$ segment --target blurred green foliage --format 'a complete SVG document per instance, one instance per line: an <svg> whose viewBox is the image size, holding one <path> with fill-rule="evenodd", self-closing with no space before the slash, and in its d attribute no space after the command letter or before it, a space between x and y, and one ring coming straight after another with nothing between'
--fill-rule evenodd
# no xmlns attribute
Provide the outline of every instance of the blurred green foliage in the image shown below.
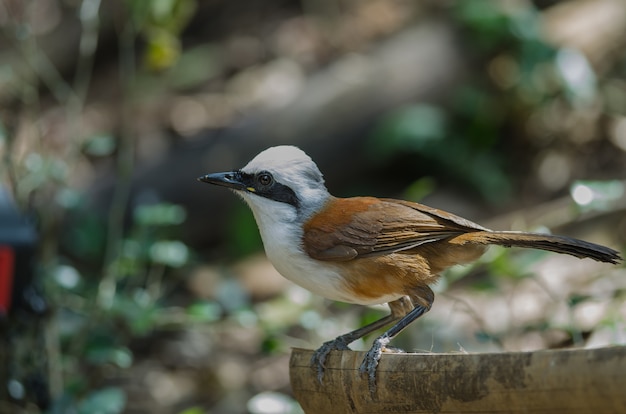
<svg viewBox="0 0 626 414"><path fill-rule="evenodd" d="M55 402L51 412L65 412L75 406L78 412L114 413L123 411L125 398L123 389L111 388L100 389L98 385L102 380L101 376L111 368L126 369L132 366L134 357L129 345L133 339L144 336L167 323L168 303L164 301L166 293L176 282L176 278L169 278L172 282L165 282L166 276L174 270L189 263L190 257L189 249L183 242L170 238L173 229L185 219L185 211L179 206L165 203L136 207L133 216L133 222L122 242L121 255L116 258L114 287L115 291L114 299L110 307L103 307L98 304L100 281L97 269L80 270L68 264L59 264L41 270L52 273L50 277L44 277L47 295L58 308L58 339L60 343L62 377L67 381L63 397ZM84 225L76 226L83 231L67 235L63 246L72 252L91 254L90 259L102 258L100 249L92 247L94 234L99 241L104 237L104 225L100 222L95 232L89 232L89 227ZM216 304L208 302L191 304L186 313L188 322L199 321L206 322L219 318L220 312ZM87 381L82 380L85 368L91 373ZM97 223L94 218L87 221Z"/></svg>
<svg viewBox="0 0 626 414"><path fill-rule="evenodd" d="M127 208L124 188L130 178L129 171L132 167L132 150L117 133L105 129L82 137L79 113L88 89L95 47L97 43L100 1L86 0L79 5L83 36L75 84L66 83L59 77L47 86L69 92L55 95L67 113L71 133L79 133L69 138L65 151L49 151L42 142L35 142L23 159L23 163L8 163L17 199L24 206L32 205L41 207L36 213L42 232L42 252L38 271L48 299L54 309L49 328L37 335L47 335L45 342L52 344L46 349L51 371L48 377L61 381L50 385L55 396L47 412L52 414L73 412L111 414L124 412L127 398L124 389L105 385L112 371L129 369L135 361L131 344L134 339L144 337L160 327L171 323L171 314L183 315L175 323L212 322L222 315L219 306L210 302L194 303L182 314L166 300L167 293L179 283L175 274L190 263L193 255L186 243L179 239L178 228L186 218L185 209L177 204L157 203L136 206L127 224L94 213L85 201L84 196L73 188L72 175L84 156L94 161L112 159L123 167L118 170L116 195L111 200L111 215ZM181 35L196 7L195 0L170 0L146 1L127 0L117 16L125 34L120 36L121 54L134 53L134 45L139 36L145 40L144 66L136 72L162 71L177 64L181 51ZM10 149L14 139L13 132L0 123L2 145ZM71 217L75 224L60 235L55 230L64 217ZM129 83L122 101L131 101L136 89ZM37 98L23 99L35 112L39 109ZM46 203L33 203L33 196L54 196ZM22 42L33 33L25 29ZM132 82L135 74L127 74L126 82ZM25 87L22 92L31 95L34 91ZM132 132L132 126L126 125L121 128ZM104 293L113 300L103 301Z"/></svg>
<svg viewBox="0 0 626 414"><path fill-rule="evenodd" d="M228 234L228 239L226 242L230 249L232 255L239 256L244 256L259 251L262 247L262 242L255 220L248 207L242 203L238 203L229 216L230 222L229 229L231 230Z"/></svg>
<svg viewBox="0 0 626 414"><path fill-rule="evenodd" d="M180 35L189 22L197 6L196 0L155 0L151 1L127 0L126 2L131 18L142 34L146 42L144 57L144 63L148 69L157 71L169 68L177 62L181 54L182 50Z"/></svg>
<svg viewBox="0 0 626 414"><path fill-rule="evenodd" d="M545 40L541 13L530 4L512 9L504 5L488 1L453 2L449 10L466 38L468 47L473 48L472 55L487 63L483 71L472 71L470 79L459 88L451 102L440 104L416 102L394 109L380 118L370 135L368 150L371 159L385 165L400 157L410 157L415 161L407 173L417 176L428 174L427 178L437 185L446 180L479 195L489 204L501 204L512 201L519 183L515 180L519 169L516 164L521 158L513 151L516 132L511 130L511 125L547 110L551 105L563 101L575 108L591 108L598 92L596 76L583 54L571 48L556 48ZM416 194L407 193L414 200Z"/></svg>
<svg viewBox="0 0 626 414"><path fill-rule="evenodd" d="M160 330L207 323L217 330L225 326L260 332L259 352L273 356L306 337L317 337L333 323L319 301L281 297L256 302L228 268L215 269L216 286L210 297L178 302L174 295L196 261L196 254L181 236L180 227L187 217L184 206L158 201L134 206L127 216L129 183L137 145L133 102L172 99L172 91L220 91L209 79L236 77L223 54L229 50L212 38L183 48L182 34L201 4L195 0L126 0L115 20L119 44L119 67L123 84L120 100L121 124L87 132L81 129L80 119L88 89L95 49L82 46L74 81L67 81L50 67L43 82L59 105L70 127L60 135L71 138L52 145L36 134L21 163L5 159L18 201L25 207L33 206L43 234L39 274L54 310L46 340L54 344L45 351L55 378L60 378L49 413L122 413L129 402L123 387L111 386L106 380L138 363L133 345ZM487 206L511 201L519 188L514 168L518 154L511 150L511 125L521 125L510 120L527 119L550 104L561 101L574 108L587 108L603 88L583 54L575 50L548 45L541 34L541 13L529 2L514 13L494 1L457 1L442 6L463 35L471 57L489 65L474 73L447 103L410 102L381 116L364 144L379 166L409 159L407 176L420 177L407 185L402 196L416 202L433 193L445 181L480 195ZM533 277L531 269L545 254L541 252L515 252L495 247L474 265L450 268L438 288L468 281L472 290L497 293L503 283L520 283ZM73 180L85 160L119 165L108 218L97 215L75 188ZM577 213L609 211L624 193L623 183L616 180L575 182L569 189ZM255 220L243 203L237 203L228 216L227 256L242 257L262 249ZM46 101L37 94L44 92L38 85L25 82L17 86L19 106L26 113L37 114ZM98 0L84 0L79 14L85 38L98 35ZM360 327L381 317L386 311L334 303L332 312L355 316ZM255 47L257 41L268 41L259 55L276 53L280 42L273 38L260 40L245 32L243 45ZM26 27L16 29L24 54L33 53L37 46ZM478 329L475 336L480 342L500 344L505 333ZM0 120L0 146L11 147L16 129ZM593 300L587 294L573 293L567 303L571 313ZM249 404L251 413L259 401L282 401L275 395L258 394L259 398ZM74 224L59 235L60 222L70 216ZM539 322L523 329L543 331L552 328ZM572 326L560 327L579 339L583 334ZM180 414L205 413L203 408L192 406ZM619 316L617 312L602 322L614 326ZM66 150L50 152L48 145Z"/></svg>
<svg viewBox="0 0 626 414"><path fill-rule="evenodd" d="M505 163L502 157L495 149L496 126L491 124L489 130L479 127L463 129L463 133L454 133L452 121L448 119L447 112L442 108L421 104L399 109L383 118L372 134L371 150L380 162L388 162L389 158L400 153L412 153L424 161L416 166L416 172L433 171L437 176L470 186L490 202L507 201L513 192L509 177L504 169ZM467 107L481 107L473 102Z"/></svg>

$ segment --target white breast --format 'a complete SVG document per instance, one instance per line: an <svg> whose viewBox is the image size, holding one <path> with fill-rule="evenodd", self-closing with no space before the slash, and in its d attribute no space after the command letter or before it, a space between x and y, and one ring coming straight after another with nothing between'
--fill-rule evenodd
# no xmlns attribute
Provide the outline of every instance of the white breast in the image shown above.
<svg viewBox="0 0 626 414"><path fill-rule="evenodd" d="M347 302L354 302L354 299L343 282L336 266L331 263L323 263L310 258L302 249L301 243L302 235L300 227L273 226L273 227L263 227L261 233L267 257L281 275L310 291L329 299Z"/></svg>
<svg viewBox="0 0 626 414"><path fill-rule="evenodd" d="M289 280L310 291L323 297L333 300L364 305L387 303L404 295L400 294L382 296L375 298L365 298L357 296L347 287L339 273L340 269L335 263L314 260L304 252L302 246L302 230L296 209L292 206L256 196L247 194L241 195L251 208L260 231L267 257L279 273Z"/></svg>
<svg viewBox="0 0 626 414"><path fill-rule="evenodd" d="M292 206L256 197L251 201L247 194L244 198L251 208L260 231L267 257L279 273L289 280L314 293L329 299L352 303L361 303L346 288L338 272L338 268L334 264L317 261L309 257L302 249L302 229L299 224L296 212ZM271 208L269 208L265 203L271 203Z"/></svg>

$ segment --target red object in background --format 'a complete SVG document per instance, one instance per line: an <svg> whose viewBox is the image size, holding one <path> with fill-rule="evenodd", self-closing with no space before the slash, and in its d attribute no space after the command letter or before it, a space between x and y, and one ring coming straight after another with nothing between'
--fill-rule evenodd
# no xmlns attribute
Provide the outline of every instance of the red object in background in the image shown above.
<svg viewBox="0 0 626 414"><path fill-rule="evenodd" d="M12 248L8 246L4 246L0 245L0 314L7 314L10 308L11 303L14 268L14 252Z"/></svg>

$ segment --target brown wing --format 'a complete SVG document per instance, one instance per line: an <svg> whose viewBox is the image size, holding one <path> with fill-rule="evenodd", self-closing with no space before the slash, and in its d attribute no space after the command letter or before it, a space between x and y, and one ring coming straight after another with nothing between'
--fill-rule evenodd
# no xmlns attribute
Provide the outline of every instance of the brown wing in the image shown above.
<svg viewBox="0 0 626 414"><path fill-rule="evenodd" d="M359 257L367 257L392 253L412 249L426 243L430 243L468 232L487 230L477 224L446 212L415 203L388 199L379 199L371 197L355 197L344 199L332 199L322 211L306 223L304 229L303 245L309 255L317 260L344 261Z"/></svg>

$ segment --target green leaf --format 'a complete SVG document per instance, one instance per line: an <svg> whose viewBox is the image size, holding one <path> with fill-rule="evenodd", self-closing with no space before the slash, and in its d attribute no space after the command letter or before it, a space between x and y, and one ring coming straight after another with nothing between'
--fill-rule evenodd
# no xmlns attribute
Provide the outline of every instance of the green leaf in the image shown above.
<svg viewBox="0 0 626 414"><path fill-rule="evenodd" d="M169 85L176 90L187 90L191 88L196 88L210 79L222 73L223 69L223 58L220 54L220 50L217 46L209 44L204 44L197 46L188 48L183 51L176 63L167 73L167 80Z"/></svg>
<svg viewBox="0 0 626 414"><path fill-rule="evenodd" d="M212 322L217 320L221 317L222 311L221 307L217 303L209 301L205 301L201 302L198 302L191 305L186 310L188 315L194 320L201 322Z"/></svg>
<svg viewBox="0 0 626 414"><path fill-rule="evenodd" d="M127 368L131 366L133 361L133 356L130 350L124 347L104 346L97 346L88 350L85 357L87 361L95 365L99 365L112 364L117 366L120 368Z"/></svg>
<svg viewBox="0 0 626 414"><path fill-rule="evenodd" d="M597 78L593 69L584 54L574 49L568 48L562 48L557 52L556 59L556 67L563 83L567 95L573 103L585 106L592 105L595 101L595 97L597 93Z"/></svg>
<svg viewBox="0 0 626 414"><path fill-rule="evenodd" d="M417 180L416 180L405 190L404 194L404 198L413 201L418 202L430 194L435 190L436 186L436 182L434 178L430 177L423 177Z"/></svg>
<svg viewBox="0 0 626 414"><path fill-rule="evenodd" d="M173 267L181 267L187 263L189 256L189 251L186 245L179 241L158 241L152 245L149 252L151 260L158 263Z"/></svg>
<svg viewBox="0 0 626 414"><path fill-rule="evenodd" d="M389 156L402 151L409 151L414 152L427 151L434 146L438 145L445 137L447 132L447 121L444 111L437 107L424 104L406 106L396 110L385 116L376 128L373 134L373 151L380 156Z"/></svg>
<svg viewBox="0 0 626 414"><path fill-rule="evenodd" d="M179 38L166 30L151 29L144 55L144 62L149 69L155 71L160 71L169 68L176 63L181 53L182 46Z"/></svg>
<svg viewBox="0 0 626 414"><path fill-rule="evenodd" d="M138 224L146 226L160 226L177 225L183 223L186 218L186 212L184 207L175 204L163 203L158 203L160 204L142 205L138 206L134 211L134 219Z"/></svg>
<svg viewBox="0 0 626 414"><path fill-rule="evenodd" d="M78 210L73 216L73 225L69 226L67 230L61 233L62 240L65 248L73 253L76 257L80 257L85 260L98 260L102 255L105 249L106 241L106 224L103 219L93 212L82 210Z"/></svg>
<svg viewBox="0 0 626 414"><path fill-rule="evenodd" d="M155 306L153 302L147 303L141 303L146 300L141 298L142 293L136 292L133 298L123 295L116 295L114 302L113 310L116 316L120 317L130 328L134 335L140 336L144 335L152 330L159 316L160 309Z"/></svg>
<svg viewBox="0 0 626 414"><path fill-rule="evenodd" d="M261 349L263 353L270 354L275 352L281 349L281 344L282 346L280 339L273 335L269 334L263 339L263 340L261 344Z"/></svg>
<svg viewBox="0 0 626 414"><path fill-rule="evenodd" d="M86 154L97 157L101 157L111 155L115 150L116 146L116 142L113 136L109 134L97 134L87 139L84 145L84 150Z"/></svg>
<svg viewBox="0 0 626 414"><path fill-rule="evenodd" d="M495 336L483 330L479 330L474 333L475 338L481 343L484 343L491 342L497 339Z"/></svg>
<svg viewBox="0 0 626 414"><path fill-rule="evenodd" d="M253 216L247 206L238 205L233 208L230 216L229 225L230 232L228 233L229 243L233 250L239 255L243 256L260 250L262 246L261 240L257 226Z"/></svg>
<svg viewBox="0 0 626 414"><path fill-rule="evenodd" d="M592 297L588 295L574 293L574 294L570 295L568 299L568 306L572 308L580 304L590 300Z"/></svg>
<svg viewBox="0 0 626 414"><path fill-rule="evenodd" d="M111 387L96 391L88 395L80 404L78 408L78 414L115 414L122 413L126 404L126 396L120 388L115 387Z"/></svg>

